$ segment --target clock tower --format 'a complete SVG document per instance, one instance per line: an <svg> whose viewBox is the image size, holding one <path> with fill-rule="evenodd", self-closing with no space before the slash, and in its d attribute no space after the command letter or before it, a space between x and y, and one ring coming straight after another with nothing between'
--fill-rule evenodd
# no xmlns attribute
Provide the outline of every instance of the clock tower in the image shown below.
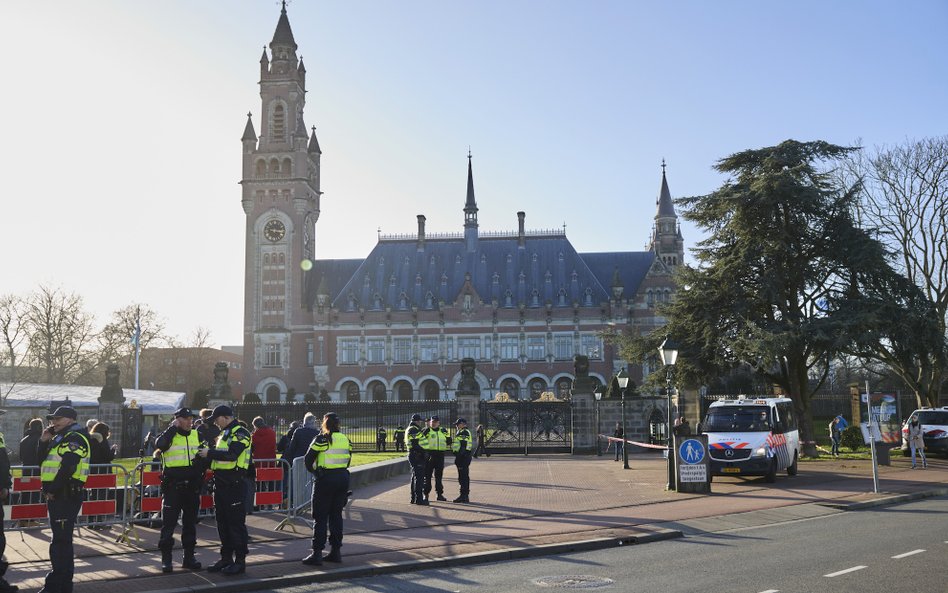
<svg viewBox="0 0 948 593"><path fill-rule="evenodd" d="M315 243L315 226L320 210L320 151L314 128L308 133L303 117L305 98L305 68L299 56L284 3L269 49L264 48L260 62L261 132L257 137L250 112L242 138L242 206L246 216L244 379L238 397L247 392L256 392L265 400L285 399L286 390L292 387L300 393L307 391L312 380L311 363L306 360L312 350L312 314L304 299L306 274L312 266Z"/></svg>

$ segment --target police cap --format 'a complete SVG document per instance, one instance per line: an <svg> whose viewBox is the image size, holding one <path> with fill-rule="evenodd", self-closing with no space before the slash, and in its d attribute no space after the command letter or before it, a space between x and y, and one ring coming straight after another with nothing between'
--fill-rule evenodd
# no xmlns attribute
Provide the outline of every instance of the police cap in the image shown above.
<svg viewBox="0 0 948 593"><path fill-rule="evenodd" d="M420 421L424 420L423 419L421 415L417 413L416 413L411 416L411 422Z"/></svg>
<svg viewBox="0 0 948 593"><path fill-rule="evenodd" d="M466 426L467 422L466 419L462 418L458 418L455 422L455 426L461 424L465 424Z"/></svg>
<svg viewBox="0 0 948 593"><path fill-rule="evenodd" d="M219 405L214 408L209 420L213 421L214 420L219 417L233 417L234 415L232 408L226 405Z"/></svg>
<svg viewBox="0 0 948 593"><path fill-rule="evenodd" d="M69 418L73 420L77 420L77 413L75 409L69 406L59 406L51 413L46 415L46 420L52 420L56 418L63 418L61 417Z"/></svg>
<svg viewBox="0 0 948 593"><path fill-rule="evenodd" d="M198 416L191 409L186 407L182 407L174 412L174 418L185 418L189 417L193 418Z"/></svg>

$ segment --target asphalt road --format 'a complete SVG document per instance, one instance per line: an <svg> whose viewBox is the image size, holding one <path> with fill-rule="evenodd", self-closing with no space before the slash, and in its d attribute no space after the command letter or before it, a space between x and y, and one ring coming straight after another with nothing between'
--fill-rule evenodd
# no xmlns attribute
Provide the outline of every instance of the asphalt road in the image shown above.
<svg viewBox="0 0 948 593"><path fill-rule="evenodd" d="M550 590L591 590L660 593L693 593L697 591L736 593L869 593L948 591L948 498L942 497L876 509L841 513L823 518L641 545L518 561L412 573L281 589L279 593L320 593L391 592L517 593Z"/></svg>

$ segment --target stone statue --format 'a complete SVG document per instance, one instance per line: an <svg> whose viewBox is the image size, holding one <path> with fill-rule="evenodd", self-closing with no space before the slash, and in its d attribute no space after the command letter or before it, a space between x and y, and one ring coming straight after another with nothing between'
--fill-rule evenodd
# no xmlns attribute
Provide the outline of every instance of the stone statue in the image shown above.
<svg viewBox="0 0 948 593"><path fill-rule="evenodd" d="M574 355L574 379L572 389L573 393L591 393L595 387L595 381L589 377L589 358L585 355Z"/></svg>
<svg viewBox="0 0 948 593"><path fill-rule="evenodd" d="M461 362L461 376L456 391L458 395L480 395L480 386L475 376L476 366L476 361L472 358L464 358Z"/></svg>
<svg viewBox="0 0 948 593"><path fill-rule="evenodd" d="M98 400L100 403L105 402L124 403L124 397L123 390L120 384L120 373L119 366L113 362L107 365L105 372L105 384L102 389Z"/></svg>
<svg viewBox="0 0 948 593"><path fill-rule="evenodd" d="M232 401L232 396L231 387L228 382L228 364L225 362L219 362L214 365L213 375L214 379L208 399L211 400L217 400Z"/></svg>

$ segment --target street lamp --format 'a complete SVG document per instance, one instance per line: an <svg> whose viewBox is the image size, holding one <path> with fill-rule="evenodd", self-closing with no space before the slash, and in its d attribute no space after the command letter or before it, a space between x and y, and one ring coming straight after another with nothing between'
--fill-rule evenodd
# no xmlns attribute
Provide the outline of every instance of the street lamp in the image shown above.
<svg viewBox="0 0 948 593"><path fill-rule="evenodd" d="M630 469L628 461L626 422L626 408L625 404L626 388L630 379L624 368L615 377L620 388L621 396L621 412L622 434L623 464L624 469Z"/></svg>
<svg viewBox="0 0 948 593"><path fill-rule="evenodd" d="M605 389L604 385L597 385L594 391L594 395L596 403L596 440L597 456L602 456L602 451L600 439L600 402L603 396Z"/></svg>
<svg viewBox="0 0 948 593"><path fill-rule="evenodd" d="M671 374L679 353L677 344L670 338L666 338L658 350L666 369L666 402L667 408L666 423L667 473L668 478L666 490L673 490L675 479L674 472L674 464L671 433L672 427L671 411L672 407L671 392L672 383Z"/></svg>

